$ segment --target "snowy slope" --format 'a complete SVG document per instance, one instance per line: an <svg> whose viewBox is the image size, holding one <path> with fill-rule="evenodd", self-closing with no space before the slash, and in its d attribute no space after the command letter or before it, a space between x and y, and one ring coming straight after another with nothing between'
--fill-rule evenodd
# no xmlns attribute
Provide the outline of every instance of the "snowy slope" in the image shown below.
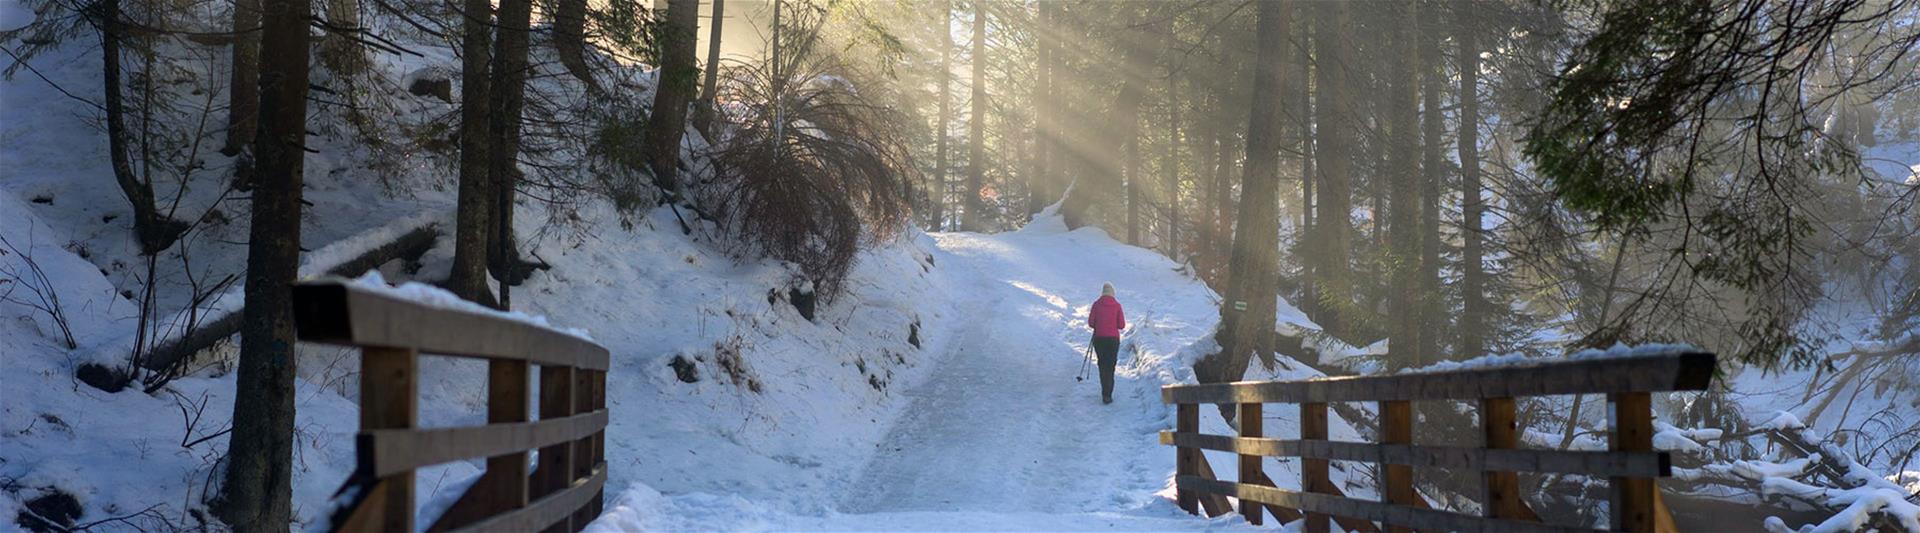
<svg viewBox="0 0 1920 533"><path fill-rule="evenodd" d="M1122 245L1093 227L1066 232L1057 217L1044 215L1023 230L991 236L967 233L936 235L937 261L952 286L968 288L957 296L959 330L924 385L911 389L907 411L894 423L855 482L841 490L832 509L809 509L789 503L791 499L811 500L811 495L671 491L643 485L628 486L594 527L601 531L705 529L748 530L1193 530L1251 528L1233 517L1209 521L1185 515L1170 501L1174 450L1158 444L1156 432L1172 428L1172 409L1159 401L1159 385L1192 381L1190 364L1213 344L1209 336L1217 316L1216 296L1199 282L1176 271L1178 265L1149 250ZM1097 374L1075 381L1089 340L1083 319L1102 282L1113 282L1132 325L1117 373L1115 404L1100 405ZM1297 431L1293 413L1269 413L1269 431L1279 436ZM1296 470L1277 464L1268 471L1284 485L1299 478ZM1231 432L1216 414L1203 414L1205 432ZM1218 471L1230 471L1232 459L1223 454L1209 456ZM1358 438L1353 429L1336 419L1336 438Z"/></svg>

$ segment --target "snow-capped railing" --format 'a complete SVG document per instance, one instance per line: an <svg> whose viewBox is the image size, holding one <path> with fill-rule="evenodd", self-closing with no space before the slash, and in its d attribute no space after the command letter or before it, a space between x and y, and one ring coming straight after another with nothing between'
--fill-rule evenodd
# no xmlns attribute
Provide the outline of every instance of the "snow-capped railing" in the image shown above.
<svg viewBox="0 0 1920 533"><path fill-rule="evenodd" d="M1611 478L1611 528L1622 531L1671 531L1675 528L1653 481L1672 475L1668 453L1654 451L1651 392L1707 389L1716 367L1714 354L1675 350L1657 354L1434 372L1305 380L1164 386L1163 402L1177 405L1176 431L1161 433L1161 443L1177 447L1177 496L1181 508L1196 514L1202 497L1232 496L1244 502L1240 511L1253 524L1260 524L1263 506L1284 522L1304 514L1306 531L1326 531L1330 517L1347 530L1373 531L1375 521L1395 530L1497 531L1566 531L1582 529L1541 523L1519 494L1518 472L1558 472ZM1515 397L1607 393L1611 423L1609 452L1518 449ZM1414 445L1412 401L1478 400L1486 445L1480 448ZM1479 471L1484 480L1483 517L1433 509L1413 489L1413 467ZM1328 441L1327 408L1328 402L1379 401L1381 443ZM1382 502L1345 498L1327 476L1330 459L1382 464ZM1264 403L1299 403L1301 435L1298 439L1265 438L1260 423ZM1261 469L1262 457L1302 457L1302 492L1274 488ZM1200 404L1237 404L1239 436L1199 434ZM1216 480L1205 466L1201 449L1238 453L1239 482Z"/></svg>
<svg viewBox="0 0 1920 533"><path fill-rule="evenodd" d="M415 531L415 468L482 457L487 457L487 471L428 527L428 531L538 531L550 528L578 531L600 514L608 468L604 460L605 392L608 350L580 336L502 313L405 298L405 293L342 280L300 283L294 287L295 318L299 340L361 347L361 429L356 442L358 465L337 497L331 531ZM488 425L417 430L418 357L422 353L489 359ZM539 366L539 420L529 422L530 364ZM529 451L539 449L537 468L528 475Z"/></svg>

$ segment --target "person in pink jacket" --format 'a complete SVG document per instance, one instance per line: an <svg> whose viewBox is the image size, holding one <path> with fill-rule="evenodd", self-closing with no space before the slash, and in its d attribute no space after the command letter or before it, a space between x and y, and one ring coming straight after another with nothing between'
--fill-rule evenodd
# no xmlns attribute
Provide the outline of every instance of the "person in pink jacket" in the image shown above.
<svg viewBox="0 0 1920 533"><path fill-rule="evenodd" d="M1111 283L1103 284L1102 295L1091 307L1088 318L1088 326L1093 329L1092 345L1098 357L1103 403L1112 404L1112 393L1114 385L1114 374L1120 341L1121 331L1126 328L1125 316L1121 305L1115 297L1115 289Z"/></svg>

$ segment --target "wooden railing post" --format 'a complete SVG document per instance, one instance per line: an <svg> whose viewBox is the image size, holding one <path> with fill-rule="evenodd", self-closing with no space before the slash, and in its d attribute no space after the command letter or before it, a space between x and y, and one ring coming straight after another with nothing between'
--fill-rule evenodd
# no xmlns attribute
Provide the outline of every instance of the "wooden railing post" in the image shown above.
<svg viewBox="0 0 1920 533"><path fill-rule="evenodd" d="M1328 434L1327 404L1323 403L1300 403L1301 414L1300 418L1301 440L1327 440ZM1304 458L1302 462L1302 491L1310 493L1328 493L1330 482L1328 470L1329 462L1324 459ZM1330 515L1321 513L1307 512L1305 516L1304 530L1310 533L1324 533L1328 531Z"/></svg>
<svg viewBox="0 0 1920 533"><path fill-rule="evenodd" d="M1524 503L1521 498L1517 472L1511 472L1489 470L1483 472L1482 500L1483 504L1483 516L1506 519L1522 519L1531 514L1524 510ZM1480 400L1480 410L1485 449L1515 449L1518 444L1518 436L1515 398L1488 398Z"/></svg>
<svg viewBox="0 0 1920 533"><path fill-rule="evenodd" d="M361 397L361 430L413 428L417 421L418 355L415 350L368 347L362 349L360 385ZM373 514L361 524L383 531L414 531L415 517L414 471L409 470L378 479L362 509ZM351 519L346 522L350 524L358 521Z"/></svg>
<svg viewBox="0 0 1920 533"><path fill-rule="evenodd" d="M530 502L530 484L527 476L528 452L523 450L488 458L483 475L427 530L431 533L452 530L503 512L524 507ZM529 421L530 365L524 361L490 360L488 382L488 411L487 420L489 424L520 423Z"/></svg>
<svg viewBox="0 0 1920 533"><path fill-rule="evenodd" d="M574 442L563 442L554 445L541 448L532 482L533 497L537 498L561 491L570 486L574 478ZM574 414L574 375L576 371L572 366L542 365L540 369L540 389L539 414L541 419L563 418ZM568 533L575 530L570 517L561 520L547 529L547 533Z"/></svg>
<svg viewBox="0 0 1920 533"><path fill-rule="evenodd" d="M1239 436L1243 438L1260 438L1264 437L1263 424L1263 403L1240 403L1238 407ZM1238 474L1237 481L1242 484L1260 484L1266 477L1262 470L1262 456L1251 454L1238 454ZM1259 525L1263 522L1263 505L1242 498L1239 510L1250 524Z"/></svg>
<svg viewBox="0 0 1920 533"><path fill-rule="evenodd" d="M1380 423L1380 440L1382 444L1409 445L1413 443L1413 417L1411 401L1384 401L1379 403ZM1401 505L1414 506L1420 505L1414 489L1412 465L1403 464L1382 464L1384 486L1382 492L1384 502ZM1389 531L1394 533L1411 532L1410 528L1389 525Z"/></svg>
<svg viewBox="0 0 1920 533"><path fill-rule="evenodd" d="M1193 476L1199 475L1198 460L1197 456L1201 450L1180 445L1176 450L1176 477ZM1177 404L1176 409L1176 433L1198 433L1198 404ZM1199 515L1198 496L1193 490L1185 488L1176 488L1177 502L1180 508L1192 514Z"/></svg>
<svg viewBox="0 0 1920 533"><path fill-rule="evenodd" d="M593 371L593 398L592 409L597 410L606 410L606 387L607 371ZM605 450L605 427L595 432L593 438L593 463L605 467L606 463ZM604 487L593 497L590 505L592 516L597 517L603 514L604 496Z"/></svg>
<svg viewBox="0 0 1920 533"><path fill-rule="evenodd" d="M1651 451L1653 431L1651 409L1651 394L1644 392L1609 393L1610 430L1609 435L1610 449L1614 451ZM1655 530L1655 499L1657 489L1654 478L1636 477L1615 477L1610 479L1612 497L1611 506L1611 524L1613 529L1619 531L1650 532Z"/></svg>
<svg viewBox="0 0 1920 533"><path fill-rule="evenodd" d="M588 435L572 443L574 456L572 474L568 479L569 486L575 480L590 477L597 463L594 447L595 437ZM577 368L574 373L573 391L574 397L575 413L591 412L594 408L593 401L595 380L593 376L596 372ZM587 506L583 506L572 514L572 531L580 531L596 517Z"/></svg>

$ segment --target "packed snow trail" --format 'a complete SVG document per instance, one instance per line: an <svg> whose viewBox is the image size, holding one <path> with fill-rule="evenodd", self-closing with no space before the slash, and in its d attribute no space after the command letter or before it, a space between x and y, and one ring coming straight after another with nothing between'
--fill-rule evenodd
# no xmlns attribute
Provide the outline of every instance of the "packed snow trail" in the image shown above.
<svg viewBox="0 0 1920 533"><path fill-rule="evenodd" d="M923 386L908 393L913 400L841 507L847 513L914 511L1091 512L1139 506L1165 483L1164 472L1172 460L1152 461L1159 446L1153 437L1164 416L1155 384L1139 382L1126 356L1117 372L1114 405L1100 403L1097 371L1088 364L1088 380L1076 381L1088 346L1083 309L1098 293L1100 283L1125 274L1092 268L1062 273L1061 266L1089 266L1104 263L1096 258L1062 264L1006 246L997 239L970 234L936 236L940 247L967 264L955 265L981 277L975 285L981 300L965 333ZM1139 321L1152 306L1146 295L1121 288L1121 297Z"/></svg>
<svg viewBox="0 0 1920 533"><path fill-rule="evenodd" d="M786 503L752 495L701 493L664 494L639 485L609 502L609 513L594 525L596 530L1023 530L1210 530L1251 528L1232 516L1210 520L1185 514L1170 501L1174 451L1157 443L1157 432L1171 426L1171 410L1159 402L1159 385L1186 379L1190 345L1205 339L1218 317L1212 293L1154 251L1122 245L1096 229L1067 232L1056 217L1046 217L1022 230L992 235L934 234L939 273L960 287L952 336L926 380L905 391L906 404L866 463L823 508L809 506L810 496L794 493ZM1117 366L1113 405L1101 404L1097 369L1089 367L1087 380L1075 381L1091 336L1084 319L1103 282L1114 283L1130 324Z"/></svg>

